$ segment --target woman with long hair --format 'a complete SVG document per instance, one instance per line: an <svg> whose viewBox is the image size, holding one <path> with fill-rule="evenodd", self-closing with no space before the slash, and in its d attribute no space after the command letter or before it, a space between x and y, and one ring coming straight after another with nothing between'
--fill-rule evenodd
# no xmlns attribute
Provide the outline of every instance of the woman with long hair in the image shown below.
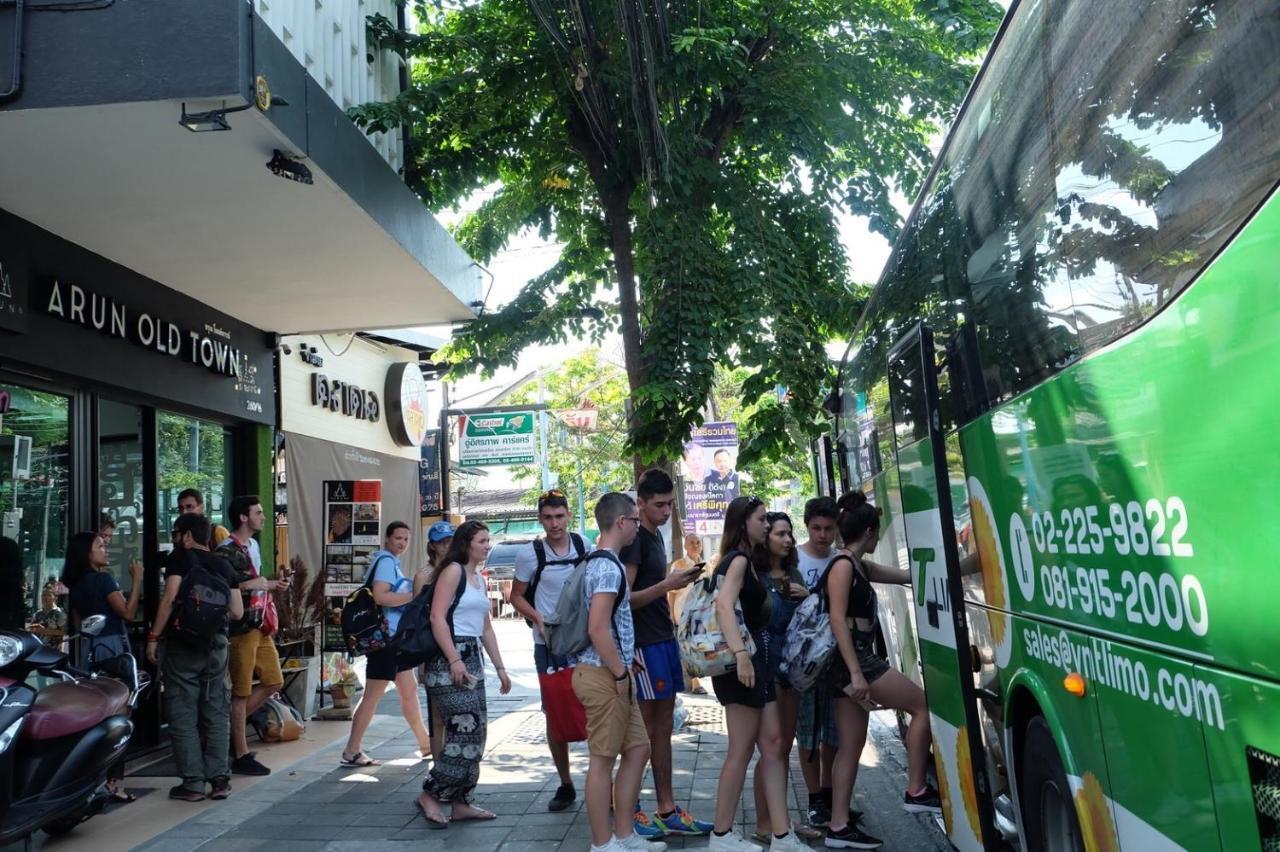
<svg viewBox="0 0 1280 852"><path fill-rule="evenodd" d="M790 516L782 512L770 512L765 515L766 537L763 543L752 547L752 566L769 591L770 613L767 628L780 724L784 771L788 768L791 749L796 733L801 694L791 688L786 676L780 671L781 653L794 614L799 604L810 593L798 569L798 555ZM753 840L769 843L771 826L770 810L764 794L763 763L757 762L754 785L757 827ZM802 840L821 839L822 832L808 826L796 825L795 832Z"/></svg>
<svg viewBox="0 0 1280 852"><path fill-rule="evenodd" d="M760 753L755 786L761 791L769 813L769 848L775 852L800 852L807 849L792 830L786 804L786 767L774 678L773 657L780 649L772 648L768 629L770 612L769 591L751 561L750 552L765 545L768 527L764 503L757 497L740 496L731 501L725 514L723 535L715 574L724 577L716 594L715 607L718 624L735 656L736 670L711 678L716 697L724 707L729 738L728 749L719 779L714 826L708 849L729 852L759 852L760 847L742 838L732 827L753 750ZM756 647L755 655L749 654L737 620L735 606L740 604L744 622Z"/></svg>
<svg viewBox="0 0 1280 852"><path fill-rule="evenodd" d="M416 573L414 583L414 597L433 581L435 573L443 564L456 530L451 523L442 520L433 524L428 530L427 559L426 565ZM443 731L440 719L428 694L427 699L427 725L430 736L432 757L438 760L443 741ZM418 681L425 686L427 666L424 662L417 670Z"/></svg>
<svg viewBox="0 0 1280 852"><path fill-rule="evenodd" d="M832 772L832 812L824 845L833 848L869 849L878 847L881 841L862 832L849 818L854 782L868 727L868 706L878 705L911 714L905 739L908 755L908 785L903 797L905 811L941 813L940 795L926 780L931 735L924 691L873 651L879 606L872 582L910 584L910 572L875 564L866 558L879 544L880 512L860 491L846 493L838 502L839 514L837 524L843 544L831 561L825 583L831 623L839 651L831 666L830 678L839 744Z"/></svg>
<svg viewBox="0 0 1280 852"><path fill-rule="evenodd" d="M441 653L428 663L426 687L442 723L444 733L440 753L423 783L423 791L416 802L430 829L443 829L452 821L496 819L492 812L475 807L469 801L477 783L487 734L487 712L481 644L495 667L502 695L509 692L512 684L503 665L490 617L490 607L484 580L477 570L489 553L489 528L480 521L467 521L458 527L434 582L430 622ZM444 802L452 806L447 818L442 809Z"/></svg>
<svg viewBox="0 0 1280 852"><path fill-rule="evenodd" d="M128 566L132 583L127 601L110 569L106 540L98 533L83 532L70 535L65 552L62 582L69 590L69 626L72 632L77 632L82 621L92 615L105 616L105 623L99 635L81 637L76 658L81 667L90 668L131 652L127 631L137 612L142 586L143 564L135 560ZM111 766L108 777L108 788L114 801L124 803L135 801L135 797L123 789L124 757Z"/></svg>
<svg viewBox="0 0 1280 852"><path fill-rule="evenodd" d="M430 753L431 746L423 721L417 695L417 685L412 666L400 669L395 648L389 645L366 657L366 685L359 704L353 713L351 733L341 757L341 765L359 767L375 766L381 763L362 752L361 741L376 711L378 703L391 682L395 682L403 716L417 739L421 756ZM413 599L412 582L404 575L400 557L407 551L411 537L409 525L396 520L387 526L384 539L384 547L373 553L368 567L370 587L374 600L381 608L391 635L395 635L403 608Z"/></svg>

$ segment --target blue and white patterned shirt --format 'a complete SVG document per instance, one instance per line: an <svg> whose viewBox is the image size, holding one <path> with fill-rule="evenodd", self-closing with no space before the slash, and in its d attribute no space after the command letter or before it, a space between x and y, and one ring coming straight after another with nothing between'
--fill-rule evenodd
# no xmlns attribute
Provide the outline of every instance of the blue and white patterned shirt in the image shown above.
<svg viewBox="0 0 1280 852"><path fill-rule="evenodd" d="M630 590L619 563L604 557L597 557L587 561L584 579L584 604L589 607L595 594L617 594L621 583L623 590L623 598L612 618L616 646L624 666L630 669L634 658L635 636L630 605ZM604 663L593 644L589 644L583 651L569 658L570 665L583 664L603 667Z"/></svg>

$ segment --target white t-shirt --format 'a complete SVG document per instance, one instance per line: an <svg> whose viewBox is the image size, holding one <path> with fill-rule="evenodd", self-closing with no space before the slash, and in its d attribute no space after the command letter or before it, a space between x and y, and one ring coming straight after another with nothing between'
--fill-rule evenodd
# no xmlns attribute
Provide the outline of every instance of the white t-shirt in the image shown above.
<svg viewBox="0 0 1280 852"><path fill-rule="evenodd" d="M453 636L458 637L479 637L483 635L485 618L490 612L490 604L486 591L471 584L464 575L463 580L465 586L453 616Z"/></svg>
<svg viewBox="0 0 1280 852"><path fill-rule="evenodd" d="M832 548L827 556L821 558L810 556L803 547L798 547L797 551L799 572L803 578L805 585L812 590L818 582L827 566L835 554L835 547Z"/></svg>
<svg viewBox="0 0 1280 852"><path fill-rule="evenodd" d="M575 568L573 562L561 564L548 564L544 569L535 592L534 605L538 612L546 616L554 614L563 586ZM531 583L537 567L537 558L534 546L532 542L517 551L514 568L516 581ZM577 559L577 552L570 537L563 552L558 552L544 539L545 552L548 563L562 559ZM535 624L533 631L535 644L544 644L544 639Z"/></svg>

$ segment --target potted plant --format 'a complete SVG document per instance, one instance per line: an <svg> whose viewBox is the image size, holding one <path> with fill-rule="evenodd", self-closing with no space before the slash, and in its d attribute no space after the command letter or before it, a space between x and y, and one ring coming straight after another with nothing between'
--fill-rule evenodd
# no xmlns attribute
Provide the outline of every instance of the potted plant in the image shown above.
<svg viewBox="0 0 1280 852"><path fill-rule="evenodd" d="M327 681L334 707L340 709L350 708L354 696L360 687L360 681L355 670L339 652L330 655L328 668L329 674Z"/></svg>

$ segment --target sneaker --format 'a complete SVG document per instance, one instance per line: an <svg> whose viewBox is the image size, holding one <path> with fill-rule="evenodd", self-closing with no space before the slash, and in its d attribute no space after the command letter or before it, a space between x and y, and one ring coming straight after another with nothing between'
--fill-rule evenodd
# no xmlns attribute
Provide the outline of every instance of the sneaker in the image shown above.
<svg viewBox="0 0 1280 852"><path fill-rule="evenodd" d="M764 852L762 847L745 839L735 830L731 831L723 836L711 834L707 848L711 852Z"/></svg>
<svg viewBox="0 0 1280 852"><path fill-rule="evenodd" d="M618 850L641 850L641 852L665 852L669 846L663 841L650 841L643 838L634 832L625 838L613 838Z"/></svg>
<svg viewBox="0 0 1280 852"><path fill-rule="evenodd" d="M943 811L939 792L931 786L926 786L923 792L918 795L912 795L908 792L904 794L904 811L911 813L934 813L939 814Z"/></svg>
<svg viewBox="0 0 1280 852"><path fill-rule="evenodd" d="M548 811L557 812L567 809L576 799L576 792L575 787L571 784L563 784L558 787L555 795L548 804Z"/></svg>
<svg viewBox="0 0 1280 852"><path fill-rule="evenodd" d="M673 814L665 818L655 813L657 824L665 834L696 836L704 836L710 834L714 827L712 823L697 820L688 812L678 806Z"/></svg>
<svg viewBox="0 0 1280 852"><path fill-rule="evenodd" d="M854 823L850 822L845 828L839 831L828 828L824 843L826 848L863 849L877 849L882 845L882 841L868 834L857 827Z"/></svg>
<svg viewBox="0 0 1280 852"><path fill-rule="evenodd" d="M782 838L772 837L769 848L770 852L808 852L809 846L799 839L794 830L790 831Z"/></svg>
<svg viewBox="0 0 1280 852"><path fill-rule="evenodd" d="M231 770L233 774L253 776L264 776L269 775L271 771L269 768L257 761L251 753L248 753L231 761Z"/></svg>
<svg viewBox="0 0 1280 852"><path fill-rule="evenodd" d="M181 784L174 787L169 790L169 798L189 802L199 802L205 800L206 796L204 792L194 790Z"/></svg>
<svg viewBox="0 0 1280 852"><path fill-rule="evenodd" d="M808 824L816 828L824 828L830 823L830 809L821 801L811 796L810 801L810 805L806 815Z"/></svg>
<svg viewBox="0 0 1280 852"><path fill-rule="evenodd" d="M208 798L215 800L224 800L229 797L231 790L230 780L228 776L218 776L211 780L211 791Z"/></svg>
<svg viewBox="0 0 1280 852"><path fill-rule="evenodd" d="M660 824L656 823L637 805L633 818L633 833L646 840L662 838L665 832Z"/></svg>

